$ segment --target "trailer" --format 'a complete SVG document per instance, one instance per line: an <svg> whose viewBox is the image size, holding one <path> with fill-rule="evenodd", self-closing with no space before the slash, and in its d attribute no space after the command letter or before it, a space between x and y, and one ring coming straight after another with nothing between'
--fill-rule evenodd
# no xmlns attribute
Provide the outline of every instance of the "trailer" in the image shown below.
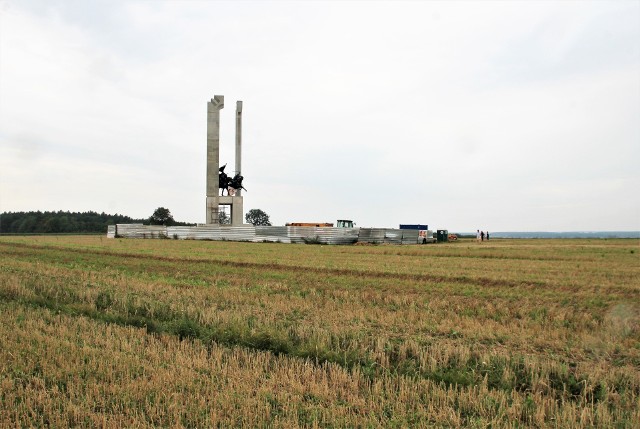
<svg viewBox="0 0 640 429"><path fill-rule="evenodd" d="M304 227L304 226L311 227L333 227L334 225L333 223L307 222L292 222L290 223L286 223L285 226L289 226ZM351 220L338 219L335 225L339 228L352 228L355 226L355 222Z"/></svg>
<svg viewBox="0 0 640 429"><path fill-rule="evenodd" d="M433 243L436 242L434 235L432 230L429 230L428 225L418 224L400 224L398 229L405 230L419 230L418 237L418 243L421 244Z"/></svg>

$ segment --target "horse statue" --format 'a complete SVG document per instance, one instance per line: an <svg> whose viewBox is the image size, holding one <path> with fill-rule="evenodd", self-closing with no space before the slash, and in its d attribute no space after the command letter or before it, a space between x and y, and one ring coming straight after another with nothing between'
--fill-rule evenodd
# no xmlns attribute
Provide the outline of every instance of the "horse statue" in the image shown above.
<svg viewBox="0 0 640 429"><path fill-rule="evenodd" d="M226 189L228 193L228 189L230 180L228 176L224 171L226 164L225 165L219 168L219 188L222 189L222 194L220 195L224 196L224 192Z"/></svg>
<svg viewBox="0 0 640 429"><path fill-rule="evenodd" d="M243 176L239 173L235 174L234 178L230 178L224 171L227 164L219 168L219 187L222 191L221 195L224 196L224 191L227 190L228 195L231 196L235 195L236 191L243 189L246 191L242 184L243 180Z"/></svg>
<svg viewBox="0 0 640 429"><path fill-rule="evenodd" d="M229 179L228 184L228 194L231 195L235 195L235 194L238 190L243 189L246 191L246 187L245 189L242 184L243 180L243 176L239 173L237 173L233 178Z"/></svg>

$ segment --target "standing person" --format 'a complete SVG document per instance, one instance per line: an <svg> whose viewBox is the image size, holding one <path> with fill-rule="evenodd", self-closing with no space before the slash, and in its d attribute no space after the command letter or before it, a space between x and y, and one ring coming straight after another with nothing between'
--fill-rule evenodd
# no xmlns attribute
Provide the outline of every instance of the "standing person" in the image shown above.
<svg viewBox="0 0 640 429"><path fill-rule="evenodd" d="M486 240L489 241L489 231L487 231L486 234Z"/></svg>
<svg viewBox="0 0 640 429"><path fill-rule="evenodd" d="M480 230L478 228L477 233L477 241L480 242L481 240Z"/></svg>
<svg viewBox="0 0 640 429"><path fill-rule="evenodd" d="M484 241L485 234L484 231L481 231L480 236L481 234L481 241Z"/></svg>

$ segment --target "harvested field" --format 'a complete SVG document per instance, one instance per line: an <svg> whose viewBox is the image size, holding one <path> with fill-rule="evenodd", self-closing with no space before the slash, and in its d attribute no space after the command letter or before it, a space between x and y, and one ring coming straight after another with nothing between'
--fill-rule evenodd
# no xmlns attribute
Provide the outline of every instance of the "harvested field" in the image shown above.
<svg viewBox="0 0 640 429"><path fill-rule="evenodd" d="M333 246L167 240L126 240L92 236L0 237L0 427L43 426L156 427L530 427L633 427L640 419L640 248L638 240L497 240L480 244L473 240L427 246Z"/></svg>

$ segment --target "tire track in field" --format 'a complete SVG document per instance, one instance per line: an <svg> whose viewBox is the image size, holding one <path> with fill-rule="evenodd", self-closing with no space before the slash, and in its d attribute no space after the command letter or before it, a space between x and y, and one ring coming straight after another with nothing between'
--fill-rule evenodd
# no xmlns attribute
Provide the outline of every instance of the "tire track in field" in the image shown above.
<svg viewBox="0 0 640 429"><path fill-rule="evenodd" d="M595 258L581 258L579 259L568 257L527 256L517 255L511 255L475 254L455 253L443 254L422 252L420 251L401 250L393 251L386 250L381 252L367 251L354 253L346 251L338 252L346 255L361 254L380 256L424 257L448 259L446 258L457 259L455 258L475 259L498 260L533 261L554 261L565 262L570 261L591 262L599 260Z"/></svg>

